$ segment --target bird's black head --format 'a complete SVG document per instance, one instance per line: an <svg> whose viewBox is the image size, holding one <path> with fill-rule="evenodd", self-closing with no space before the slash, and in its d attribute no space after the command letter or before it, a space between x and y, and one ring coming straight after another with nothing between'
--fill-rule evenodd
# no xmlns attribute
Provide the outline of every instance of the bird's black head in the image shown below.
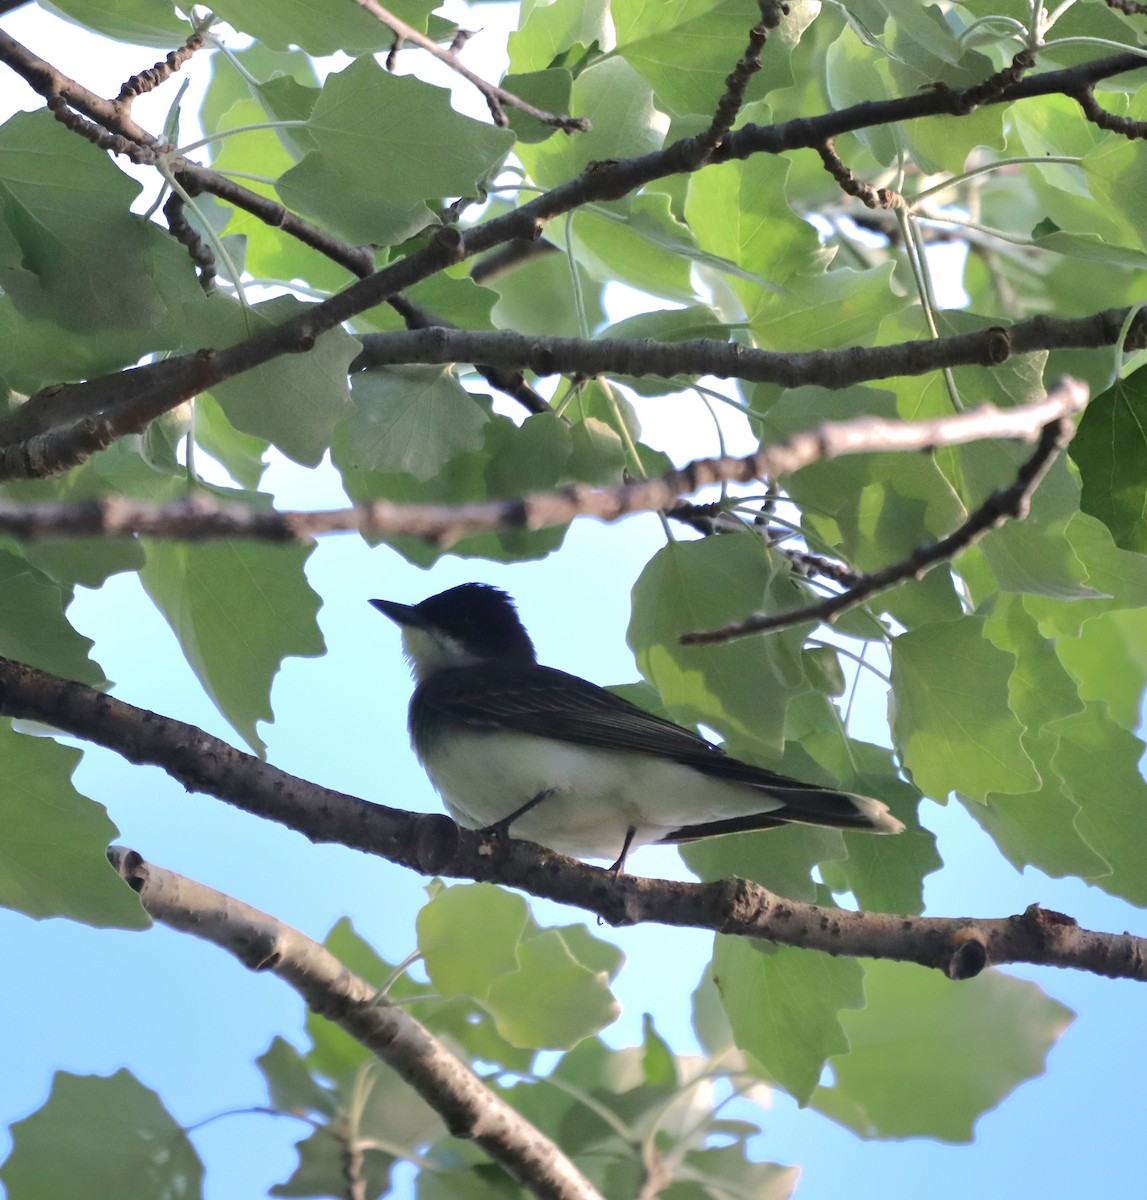
<svg viewBox="0 0 1147 1200"><path fill-rule="evenodd" d="M469 582L433 596L416 605L408 605L377 599L369 602L402 627L404 649L419 679L445 667L468 665L482 661L537 661L534 648L510 597L497 587Z"/></svg>

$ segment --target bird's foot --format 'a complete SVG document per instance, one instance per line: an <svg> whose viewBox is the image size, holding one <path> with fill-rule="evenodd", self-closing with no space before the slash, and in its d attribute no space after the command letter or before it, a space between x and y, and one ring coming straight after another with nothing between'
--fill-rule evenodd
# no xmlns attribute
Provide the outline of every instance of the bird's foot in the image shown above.
<svg viewBox="0 0 1147 1200"><path fill-rule="evenodd" d="M510 836L510 828L514 822L555 793L553 789L545 789L505 817L476 831L481 836L495 837L500 840L507 840Z"/></svg>
<svg viewBox="0 0 1147 1200"><path fill-rule="evenodd" d="M621 874L636 831L635 826L630 826L627 830L623 846L620 855L614 864L607 870L616 877Z"/></svg>

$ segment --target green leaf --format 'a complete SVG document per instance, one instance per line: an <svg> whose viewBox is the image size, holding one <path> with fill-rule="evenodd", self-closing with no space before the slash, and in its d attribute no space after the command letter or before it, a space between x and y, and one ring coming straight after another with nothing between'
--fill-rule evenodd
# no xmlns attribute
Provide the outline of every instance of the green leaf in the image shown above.
<svg viewBox="0 0 1147 1200"><path fill-rule="evenodd" d="M417 924L419 949L431 981L441 994L448 997L464 994L476 998L486 997L494 980L518 970L518 947L530 916L525 900L489 883L443 887L418 914Z"/></svg>
<svg viewBox="0 0 1147 1200"><path fill-rule="evenodd" d="M755 0L686 0L671 4L616 4L614 14L619 54L651 85L661 108L674 115L698 114L710 117L726 89L726 76L746 51L748 30L760 21L761 10ZM803 2L791 4L782 22L769 32L762 58L762 69L752 77L746 96L755 101L767 91L786 87L793 81L789 61L793 45L816 14L816 6Z"/></svg>
<svg viewBox="0 0 1147 1200"><path fill-rule="evenodd" d="M998 649L983 636L983 619L967 617L957 621L921 626L892 640L892 724L897 745L916 785L926 794L942 801L952 790L981 800L990 792L1019 793L1033 790L1041 780L1020 741L1023 728L1008 704L1008 681L1017 663L1014 655Z"/></svg>
<svg viewBox="0 0 1147 1200"><path fill-rule="evenodd" d="M1001 590L1051 595L1066 600L1098 596L1097 592L1086 584L1087 570L1065 533L1069 522L1079 510L1080 487L1062 456L1053 463L1032 498L1027 515L1021 520L1010 520L1001 527L989 532L978 544ZM997 489L1008 486L1031 456L1031 448L1011 443L989 442L962 448L958 453L964 495L969 508L979 507Z"/></svg>
<svg viewBox="0 0 1147 1200"><path fill-rule="evenodd" d="M611 26L608 0L554 0L550 4L540 0L527 0L521 6L519 28L509 39L511 67L516 72L542 70L551 66L571 48L591 46L595 43L603 44L608 40Z"/></svg>
<svg viewBox="0 0 1147 1200"><path fill-rule="evenodd" d="M522 333L546 336L571 337L582 336L576 309L569 260L564 254L548 254L530 260L516 267L512 272L498 276L490 281L490 287L500 297L493 311L493 319L500 328L512 328ZM592 331L605 319L601 302L602 285L593 279L582 266L575 264L585 306L587 323Z"/></svg>
<svg viewBox="0 0 1147 1200"><path fill-rule="evenodd" d="M348 463L360 469L406 473L421 481L433 479L456 455L481 448L490 413L477 398L462 388L449 365L445 366L397 366L358 373L354 378L352 396L354 407L348 422Z"/></svg>
<svg viewBox="0 0 1147 1200"><path fill-rule="evenodd" d="M184 306L202 304L203 298L187 253L159 226L129 211L141 188L114 165L109 157L95 152L81 153L74 135L44 110L34 113L18 113L0 128L0 283L24 317L49 320L69 331L88 335L102 331L118 331L127 363L147 352L178 345ZM116 251L113 265L107 250L112 244Z"/></svg>
<svg viewBox="0 0 1147 1200"><path fill-rule="evenodd" d="M75 630L67 620L65 611L72 598L72 589L57 584L19 555L0 549L0 654L60 676L96 687L106 686L107 680L101 668L90 656L92 641Z"/></svg>
<svg viewBox="0 0 1147 1200"><path fill-rule="evenodd" d="M608 326L597 335L604 339L639 339L646 338L669 343L696 338L710 338L722 341L728 340L729 327L721 322L715 310L705 305L692 305L678 309L670 309L636 314Z"/></svg>
<svg viewBox="0 0 1147 1200"><path fill-rule="evenodd" d="M1147 609L1134 609L1107 613L1087 621L1077 638L1056 638L1054 645L1055 653L1078 686L1079 700L1104 700L1111 717L1124 728L1133 731L1140 726L1140 703L1147 680Z"/></svg>
<svg viewBox="0 0 1147 1200"><path fill-rule="evenodd" d="M49 1099L41 1109L12 1126L13 1150L0 1172L11 1200L41 1200L45 1197L85 1196L91 1200L194 1200L202 1194L203 1166L184 1130L168 1113L156 1093L140 1084L129 1071L121 1070L108 1077L80 1076L57 1071Z"/></svg>
<svg viewBox="0 0 1147 1200"><path fill-rule="evenodd" d="M182 42L191 32L187 21L177 16L172 4L150 0L53 0L42 5L46 9L57 12L76 24L95 31L108 37L135 45L162 47L167 49Z"/></svg>
<svg viewBox="0 0 1147 1200"><path fill-rule="evenodd" d="M1074 825L1087 845L1110 866L1109 872L1092 880L1107 891L1140 906L1147 905L1147 787L1139 767L1144 755L1144 741L1112 721L1104 703L1092 700L1078 714L1053 722L1050 728L1060 739L1052 762L1070 799L1080 808Z"/></svg>
<svg viewBox="0 0 1147 1200"><path fill-rule="evenodd" d="M774 829L705 839L681 845L680 852L685 864L703 880L717 880L736 876L752 880L789 899L813 902L817 899L817 888L811 877L814 867L845 858L847 852L840 831L794 824Z"/></svg>
<svg viewBox="0 0 1147 1200"><path fill-rule="evenodd" d="M1110 873L1110 867L1081 837L1075 822L1079 811L1054 763L1061 737L1052 730L1054 721L1083 711L1078 686L1063 667L1057 645L1044 636L1027 608L1031 602L1012 596L999 598L984 628L993 644L1016 655L1017 668L1009 680L1009 704L1026 728L1021 744L1038 768L1042 783L1037 791L1019 794L990 793L985 803L965 801L968 811L994 839L999 849L1019 870L1030 863L1052 876L1077 875L1092 881Z"/></svg>
<svg viewBox="0 0 1147 1200"><path fill-rule="evenodd" d="M651 1014L645 1013L642 1018L643 1030L643 1071L646 1084L653 1086L661 1086L676 1088L679 1084L679 1080L676 1061L669 1047L656 1031Z"/></svg>
<svg viewBox="0 0 1147 1200"><path fill-rule="evenodd" d="M389 49L395 38L390 29L366 10L354 5L326 12L305 0L279 0L271 6L255 0L222 0L212 11L235 28L280 51L295 44L312 56L328 56L340 50L352 55L368 54ZM416 0L388 0L388 7L405 22L425 33L428 6Z"/></svg>
<svg viewBox="0 0 1147 1200"><path fill-rule="evenodd" d="M464 117L451 109L448 92L408 77L396 77L385 72L370 58L363 58L327 78L310 118L310 128L320 148L307 154L303 161L281 176L276 187L285 205L328 223L353 241L394 245L437 221L429 207L447 198L482 196L484 180L501 162L514 140L512 133Z"/></svg>
<svg viewBox="0 0 1147 1200"><path fill-rule="evenodd" d="M139 574L144 587L176 635L186 659L220 712L252 748L262 755L265 745L257 731L257 722L273 720L270 698L271 683L286 656L316 657L326 649L315 619L321 600L308 584L302 570L314 547L269 545L252 542L224 542L196 545L154 542L147 545L147 563Z"/></svg>
<svg viewBox="0 0 1147 1200"><path fill-rule="evenodd" d="M218 402L207 392L195 398L193 414L193 427L196 444L224 467L235 481L243 487L252 490L257 489L267 465L264 459L269 444L266 440L243 433L235 428L227 418Z"/></svg>
<svg viewBox="0 0 1147 1200"><path fill-rule="evenodd" d="M1023 1082L1043 1072L1047 1053L1073 1018L1071 1010L1046 996L1037 985L989 970L968 981L951 982L941 972L923 970L914 965L881 961L865 963L865 1008L841 1015L851 1050L831 1060L835 1085L816 1089L812 1105L867 1138L931 1137L950 1142L972 1142L974 1122Z"/></svg>
<svg viewBox="0 0 1147 1200"><path fill-rule="evenodd" d="M841 1024L841 1009L862 1007L864 970L856 960L832 957L820 952L781 946L762 946L744 939L717 935L711 970L738 1047L753 1056L771 1079L795 1097L803 1107L812 1097L827 1058L848 1050L849 1043Z"/></svg>
<svg viewBox="0 0 1147 1200"><path fill-rule="evenodd" d="M66 917L94 926L133 929L149 928L151 922L134 894L107 862L106 847L119 834L103 806L78 793L70 779L82 756L80 751L46 738L18 734L7 721L0 721L0 904L38 919L57 916Z"/></svg>
<svg viewBox="0 0 1147 1200"><path fill-rule="evenodd" d="M735 264L751 278L731 281L747 312L771 290L785 296L782 286L797 270L809 270L824 259L815 230L791 211L784 188L790 167L787 159L757 156L746 160L722 163L690 175L685 208L686 219L702 249ZM749 112L749 116L767 116L767 112Z"/></svg>
<svg viewBox="0 0 1147 1200"><path fill-rule="evenodd" d="M593 130L570 137L554 138L535 144L518 144L515 151L532 178L543 188L555 187L578 175L592 163L612 161L652 152L660 148L663 138L652 93L648 86L623 58L609 58L594 64L581 73L574 82L569 106L573 115L591 119Z"/></svg>
<svg viewBox="0 0 1147 1200"><path fill-rule="evenodd" d="M280 1037L275 1037L266 1052L254 1061L265 1078L271 1105L278 1111L295 1115L310 1114L332 1115L337 1109L337 1099L330 1089L316 1081L302 1055L289 1043Z"/></svg>
<svg viewBox="0 0 1147 1200"><path fill-rule="evenodd" d="M211 389L231 425L241 432L271 442L291 458L306 466L317 466L330 446L334 427L350 410L346 368L362 349L359 342L339 328L323 334L307 353L283 355L242 373ZM204 340L216 345L229 345L267 331L305 311L306 306L292 296L283 296L246 309L220 300L212 305L201 331Z"/></svg>
<svg viewBox="0 0 1147 1200"><path fill-rule="evenodd" d="M557 114L569 113L573 77L568 70L556 69L506 75L499 86L542 111ZM519 143L539 142L556 135L557 131L553 125L546 124L515 106L508 106L504 112Z"/></svg>
<svg viewBox="0 0 1147 1200"><path fill-rule="evenodd" d="M625 955L615 944L593 936L582 923L555 927L572 955L580 963L595 973L604 975L611 980L616 977L625 961ZM532 925L523 936L528 939L537 935L537 927Z"/></svg>
<svg viewBox="0 0 1147 1200"><path fill-rule="evenodd" d="M1115 133L1110 133L1083 157L1081 163L1097 207L1118 222L1121 235L1117 241L1147 250L1147 240L1138 221L1127 214L1140 210L1147 201L1147 165L1134 140ZM1116 115L1141 120L1147 115L1142 98L1135 95L1128 100L1114 95L1109 100L1105 94L1104 106L1113 110Z"/></svg>
<svg viewBox="0 0 1147 1200"><path fill-rule="evenodd" d="M623 217L601 206L589 207L572 216L575 252L579 261L602 283L618 282L675 301L688 302L696 298L688 254L676 252L679 246L686 250L693 248L688 229L675 220L669 210L667 195L657 194L635 196L629 213Z"/></svg>
<svg viewBox="0 0 1147 1200"><path fill-rule="evenodd" d="M924 911L924 877L943 866L933 833L921 826L918 813L921 794L903 778L897 761L889 749L849 738L829 753L823 753L824 744L833 740L832 732L822 732L802 737L802 746L832 768L844 790L882 800L906 826L905 832L895 836L874 836L858 832L843 834L848 856L839 862L820 863L821 875L833 891L851 891L863 911L916 913Z"/></svg>
<svg viewBox="0 0 1147 1200"><path fill-rule="evenodd" d="M575 959L559 930L545 930L519 946L519 969L494 981L484 1002L495 1018L500 1032L514 1045L543 1048L567 1048L613 1023L620 1014L620 1006L613 996L604 973L590 970Z"/></svg>
<svg viewBox="0 0 1147 1200"><path fill-rule="evenodd" d="M1147 251L1111 243L1092 233L1070 233L1057 230L1037 237L1033 232L1033 244L1038 248L1079 260L1115 267L1124 267L1139 271L1147 267Z"/></svg>
<svg viewBox="0 0 1147 1200"><path fill-rule="evenodd" d="M8 482L4 489L15 499L32 501L46 499L77 502L112 495L159 504L182 495L187 483L184 468L177 467L178 475L158 470L146 462L140 452L140 438L130 436L118 440L64 476L51 481ZM51 538L23 544L22 553L34 565L64 587L61 595L70 598L73 583L96 589L114 573L139 570L146 558L136 538Z"/></svg>
<svg viewBox="0 0 1147 1200"><path fill-rule="evenodd" d="M791 697L809 688L800 652L807 626L729 644L699 647L679 645L682 633L712 628L758 610L781 611L796 607L804 599L784 559L771 553L758 538L746 535L673 543L659 551L646 566L633 589L633 616L627 636L643 675L657 688L674 719L691 724L702 723L753 742L767 753L778 754L783 742L785 711Z"/></svg>
<svg viewBox="0 0 1147 1200"><path fill-rule="evenodd" d="M456 456L435 478L422 482L407 474L363 470L349 463L351 452L346 426L340 428L332 456L348 494L356 503L384 498L399 503L462 503L498 497L502 488L504 496L518 497L523 489L519 483L535 487L554 486L564 457L561 438L542 432L528 420L520 429L506 417L495 415L485 423L485 440L480 452ZM513 529L500 533L469 536L450 546L448 552L461 556L481 556L503 562L542 557L562 544L565 527L537 530ZM411 537L387 539L403 556L421 565L429 565L445 552L446 547ZM526 445L544 452L533 461L519 449ZM546 472L553 471L547 482L542 481Z"/></svg>
<svg viewBox="0 0 1147 1200"><path fill-rule="evenodd" d="M734 1196L751 1196L755 1200L789 1200L796 1191L801 1171L799 1167L786 1167L773 1163L752 1161L744 1150L736 1146L723 1146L689 1151L682 1162L697 1186L690 1187L679 1182L671 1183L661 1194L662 1200L709 1200L713 1197Z"/></svg>
<svg viewBox="0 0 1147 1200"><path fill-rule="evenodd" d="M1075 437L1069 447L1069 454L1079 469L1082 485L1080 505L1083 511L1101 520L1110 531L1117 547L1141 553L1147 551L1147 367L1142 367L1092 400L1084 412Z"/></svg>
<svg viewBox="0 0 1147 1200"><path fill-rule="evenodd" d="M299 1162L288 1180L271 1188L269 1194L276 1197L301 1197L336 1196L346 1188L345 1142L337 1139L329 1129L321 1128L295 1144ZM374 1200L389 1193L391 1182L390 1173L395 1160L393 1156L374 1147L363 1150L360 1176L364 1195L369 1200ZM408 1091L408 1097L418 1099ZM360 1134L366 1136L365 1130L360 1129Z"/></svg>

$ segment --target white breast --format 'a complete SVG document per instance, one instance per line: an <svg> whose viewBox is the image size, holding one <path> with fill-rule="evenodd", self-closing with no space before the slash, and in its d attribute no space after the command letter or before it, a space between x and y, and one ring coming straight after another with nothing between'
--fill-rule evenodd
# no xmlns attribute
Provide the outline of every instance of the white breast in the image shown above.
<svg viewBox="0 0 1147 1200"><path fill-rule="evenodd" d="M519 734L460 732L435 744L423 763L451 815L464 827L481 828L500 821L545 790L553 793L513 823L510 834L576 857L614 860L620 855L629 827L635 828L633 847L653 842L686 825L780 808L780 802L756 789L716 780L679 764L641 754L597 750Z"/></svg>

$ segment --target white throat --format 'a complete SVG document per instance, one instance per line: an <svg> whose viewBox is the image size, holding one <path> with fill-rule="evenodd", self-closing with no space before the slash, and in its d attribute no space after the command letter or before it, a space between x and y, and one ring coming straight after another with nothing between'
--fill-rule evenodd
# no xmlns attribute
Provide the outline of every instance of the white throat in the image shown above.
<svg viewBox="0 0 1147 1200"><path fill-rule="evenodd" d="M428 679L441 670L473 665L483 661L482 657L471 652L455 639L441 632L433 632L407 625L402 631L402 648L415 680L420 683Z"/></svg>

